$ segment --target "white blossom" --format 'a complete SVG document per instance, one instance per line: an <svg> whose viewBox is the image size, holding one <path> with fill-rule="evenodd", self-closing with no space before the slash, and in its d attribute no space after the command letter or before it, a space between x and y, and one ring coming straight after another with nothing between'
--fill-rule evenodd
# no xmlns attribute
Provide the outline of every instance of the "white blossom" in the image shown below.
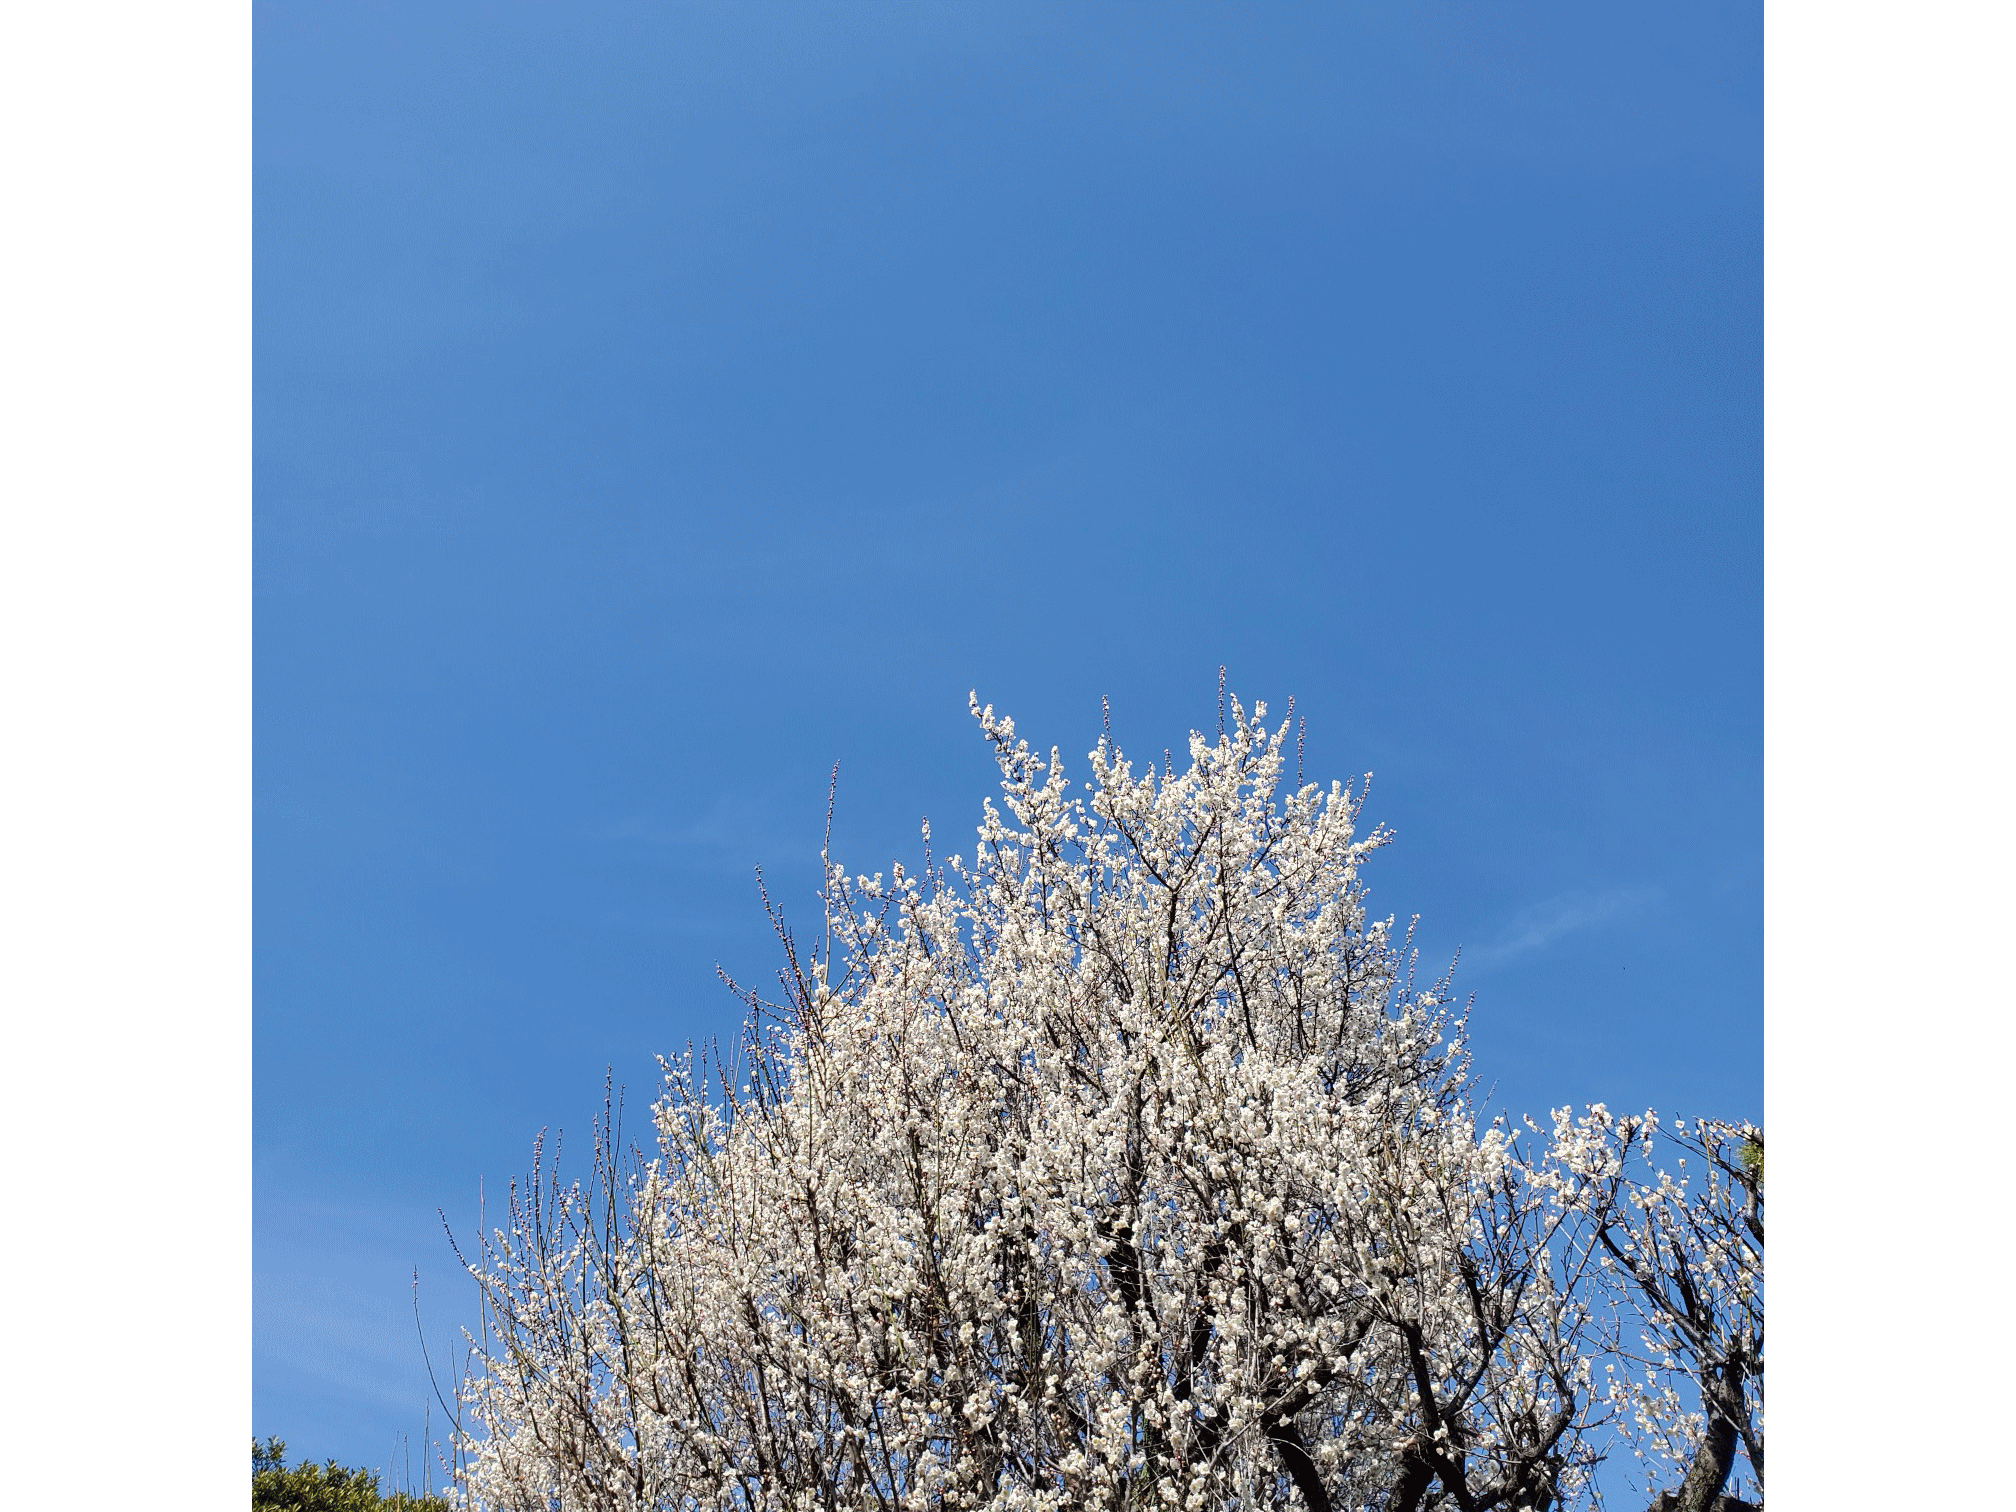
<svg viewBox="0 0 2016 1512"><path fill-rule="evenodd" d="M1360 829L1362 787L1283 784L1286 733L1233 701L1223 734L1191 737L1188 768L1136 766L1102 739L1082 785L974 701L1003 777L1000 802L986 804L972 856L854 879L827 860L821 945L808 952L784 926L780 995L745 994L752 1019L735 1058L667 1061L652 1160L627 1160L609 1129L585 1180L564 1182L542 1158L472 1262L487 1308L464 1404L462 1497L497 1512L827 1508L1311 1508L1561 1507L1587 1497L1597 1430L1615 1413L1637 1414L1646 1443L1682 1444L1688 1429L1651 1386L1594 1387L1598 1322L1586 1283L1626 1223L1618 1161L1640 1129L1594 1108L1581 1123L1557 1115L1551 1151L1530 1159L1527 1133L1478 1123L1461 1014L1445 981L1417 983L1409 933L1367 912L1363 867L1390 836ZM1654 1185L1645 1199L1666 1214L1685 1193Z"/></svg>

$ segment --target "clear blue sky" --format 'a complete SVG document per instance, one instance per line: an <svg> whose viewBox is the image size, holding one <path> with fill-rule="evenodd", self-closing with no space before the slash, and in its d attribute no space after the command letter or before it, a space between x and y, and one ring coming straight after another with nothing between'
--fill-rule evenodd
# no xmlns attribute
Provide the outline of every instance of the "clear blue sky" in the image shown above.
<svg viewBox="0 0 2016 1512"><path fill-rule="evenodd" d="M1307 713L1312 776L1377 772L1370 812L1400 835L1371 872L1377 909L1419 915L1431 962L1463 946L1480 1066L1514 1109L1578 1102L1751 1116L1761 1113L1761 18L1758 6L884 4L262 4L256 6L256 1429L307 1453L384 1466L397 1432L419 1438L426 1390L409 1304L413 1268L441 1366L470 1301L433 1213L470 1228L478 1189L523 1169L542 1125L585 1136L607 1066L648 1104L656 1054L736 1026L714 965L760 977L775 959L751 869L809 919L829 768L841 763L836 853L858 871L914 854L920 814L956 849L992 779L964 705L970 687L1075 759L1096 739L1104 694L1123 743L1156 751L1215 719L1215 682Z"/></svg>

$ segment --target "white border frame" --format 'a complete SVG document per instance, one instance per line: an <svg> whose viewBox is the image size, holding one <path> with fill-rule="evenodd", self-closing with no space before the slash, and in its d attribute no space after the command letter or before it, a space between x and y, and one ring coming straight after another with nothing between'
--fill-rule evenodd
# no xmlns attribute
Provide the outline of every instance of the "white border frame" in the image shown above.
<svg viewBox="0 0 2016 1512"><path fill-rule="evenodd" d="M0 1050L0 1089L14 1145L5 1268L14 1310L6 1385L11 1505L188 1500L244 1495L250 1402L251 454L251 37L249 5L124 3L10 5L0 20L0 138L8 231L0 246L6 316L0 351L0 634L5 717L0 722L0 963L6 1042Z"/></svg>
<svg viewBox="0 0 2016 1512"><path fill-rule="evenodd" d="M2000 1167L2010 1040L1998 954L2014 900L2001 852L2011 839L2008 737L2012 472L2009 464L2011 287L2016 251L2010 189L2016 16L1989 3L1901 7L1778 0L1766 12L1766 1091L1773 1169L1772 1420L1779 1506L1982 1506L1997 1498L1995 1446L2009 1419L2011 1332L1997 1242L2009 1180Z"/></svg>

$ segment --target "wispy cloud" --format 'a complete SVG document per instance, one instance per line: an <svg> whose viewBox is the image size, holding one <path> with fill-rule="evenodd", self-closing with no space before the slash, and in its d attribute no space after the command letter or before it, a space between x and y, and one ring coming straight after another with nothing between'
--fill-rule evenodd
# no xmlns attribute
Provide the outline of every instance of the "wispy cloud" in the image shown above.
<svg viewBox="0 0 2016 1512"><path fill-rule="evenodd" d="M1517 911L1499 932L1481 946L1464 950L1463 965L1469 974L1489 971L1525 957L1543 953L1567 937L1620 921L1643 912L1659 898L1658 888L1634 884L1593 891L1574 889Z"/></svg>
<svg viewBox="0 0 2016 1512"><path fill-rule="evenodd" d="M727 792L673 814L635 813L575 832L598 855L595 864L620 883L602 917L606 924L627 931L713 940L761 918L754 871L760 864L773 889L786 882L785 896L796 898L807 876L816 879L823 807L771 798L759 792Z"/></svg>
<svg viewBox="0 0 2016 1512"><path fill-rule="evenodd" d="M416 1263L423 1275L419 1301L436 1370L458 1358L459 1328L475 1324L471 1297L432 1214L366 1205L308 1201L262 1192L254 1271L255 1373L265 1389L314 1393L359 1409L389 1410L418 1424L432 1395L414 1310L413 1273Z"/></svg>
<svg viewBox="0 0 2016 1512"><path fill-rule="evenodd" d="M808 854L816 862L821 810L805 808L803 814L791 811L791 806L747 793L728 793L714 797L706 806L674 823L651 815L635 815L589 829L584 837L593 841L641 847L712 869L746 871L759 860L774 860L779 852Z"/></svg>

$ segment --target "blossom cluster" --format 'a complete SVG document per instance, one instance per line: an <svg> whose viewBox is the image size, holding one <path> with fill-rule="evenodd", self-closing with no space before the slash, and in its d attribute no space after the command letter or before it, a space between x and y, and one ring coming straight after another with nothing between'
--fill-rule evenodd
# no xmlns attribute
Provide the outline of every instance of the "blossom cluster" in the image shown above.
<svg viewBox="0 0 2016 1512"><path fill-rule="evenodd" d="M749 994L751 1025L735 1058L668 1061L653 1158L626 1163L612 1138L580 1183L537 1170L471 1264L486 1297L477 1368L465 1385L465 1502L503 1512L562 1509L1251 1509L1557 1508L1586 1495L1601 1425L1636 1410L1682 1456L1687 1427L1597 1384L1604 1306L1585 1281L1623 1228L1587 1197L1609 1180L1615 1127L1563 1124L1552 1152L1476 1111L1462 1014L1443 980L1419 981L1408 935L1368 912L1362 869L1390 836L1361 830L1362 787L1284 782L1287 726L1232 702L1228 729L1190 742L1188 768L1135 764L1102 739L1082 785L975 700L1002 777L972 853L911 870L857 878L827 862L821 946L804 951L787 930L780 994Z"/></svg>

